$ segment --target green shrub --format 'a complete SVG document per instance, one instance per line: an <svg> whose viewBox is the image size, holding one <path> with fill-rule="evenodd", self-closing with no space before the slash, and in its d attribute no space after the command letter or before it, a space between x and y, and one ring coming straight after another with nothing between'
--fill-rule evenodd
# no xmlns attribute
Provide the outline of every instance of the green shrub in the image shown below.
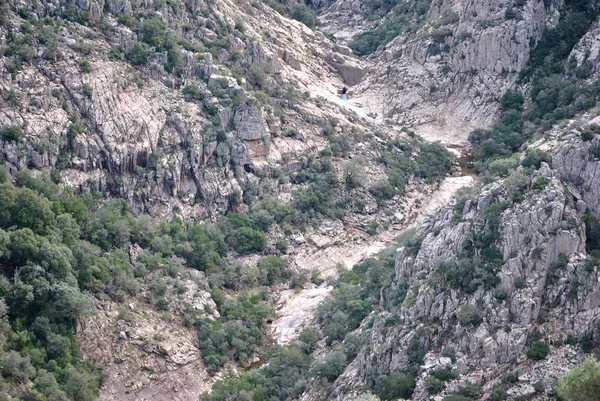
<svg viewBox="0 0 600 401"><path fill-rule="evenodd" d="M318 338L315 332L311 330L303 330L299 335L298 340L304 345L306 354L307 353L311 353L314 349L318 340Z"/></svg>
<svg viewBox="0 0 600 401"><path fill-rule="evenodd" d="M127 14L120 14L117 19L117 22L122 25L129 26L131 26L132 20L132 19L131 15Z"/></svg>
<svg viewBox="0 0 600 401"><path fill-rule="evenodd" d="M71 139L84 132L84 127L80 122L76 121L72 123L71 123L67 131L67 136Z"/></svg>
<svg viewBox="0 0 600 401"><path fill-rule="evenodd" d="M439 393L445 389L445 383L432 376L428 376L430 377L427 377L424 383L425 388L429 394L434 395Z"/></svg>
<svg viewBox="0 0 600 401"><path fill-rule="evenodd" d="M287 268L287 261L279 257L269 255L271 256L262 257L257 264L260 274L260 281L261 285L271 286L275 284L291 277L291 272Z"/></svg>
<svg viewBox="0 0 600 401"><path fill-rule="evenodd" d="M551 159L549 155L545 152L539 149L531 149L527 150L524 158L521 163L525 167L532 167L536 169L540 168L542 162L547 162L545 163L551 164Z"/></svg>
<svg viewBox="0 0 600 401"><path fill-rule="evenodd" d="M92 66L90 61L86 59L82 59L81 61L80 59L79 66L80 70L85 73L90 73L92 70Z"/></svg>
<svg viewBox="0 0 600 401"><path fill-rule="evenodd" d="M273 8L276 11L281 15L283 16L287 15L287 8L282 4L275 1L272 1L268 3L269 7Z"/></svg>
<svg viewBox="0 0 600 401"><path fill-rule="evenodd" d="M456 316L459 322L463 325L472 325L477 326L482 320L482 315L479 309L475 306L470 304L465 304L456 312Z"/></svg>
<svg viewBox="0 0 600 401"><path fill-rule="evenodd" d="M377 380L374 389L375 394L379 396L383 400L394 400L400 398L411 398L416 383L413 376L410 374L397 371L393 371L386 375L380 376Z"/></svg>
<svg viewBox="0 0 600 401"><path fill-rule="evenodd" d="M593 358L589 358L584 362L575 366L564 376L560 379L556 388L558 394L566 401L600 401L600 363Z"/></svg>
<svg viewBox="0 0 600 401"><path fill-rule="evenodd" d="M535 360L542 360L546 358L549 352L549 345L542 341L537 341L532 345L527 352L528 358Z"/></svg>
<svg viewBox="0 0 600 401"><path fill-rule="evenodd" d="M296 20L301 22L307 26L312 29L315 27L317 20L315 12L309 9L303 2L299 4L295 4L292 9L291 13L291 17Z"/></svg>
<svg viewBox="0 0 600 401"><path fill-rule="evenodd" d="M142 40L152 46L159 46L163 44L165 40L166 28L165 24L161 20L155 19L148 19L143 22L140 29L141 36Z"/></svg>
<svg viewBox="0 0 600 401"><path fill-rule="evenodd" d="M492 391L489 398L490 401L503 401L508 399L508 395L505 389L501 387L495 387Z"/></svg>
<svg viewBox="0 0 600 401"><path fill-rule="evenodd" d="M329 382L335 381L343 371L346 363L346 358L344 354L338 351L334 351L327 355L324 361L316 365L315 370L317 375L324 378Z"/></svg>
<svg viewBox="0 0 600 401"><path fill-rule="evenodd" d="M439 368L433 371L432 371L431 375L437 379L444 382L452 380L456 378L456 376L449 367L445 367L443 368Z"/></svg>
<svg viewBox="0 0 600 401"><path fill-rule="evenodd" d="M21 128L17 126L3 126L0 130L0 137L8 141L12 141L16 142L17 141L21 138L22 134Z"/></svg>
<svg viewBox="0 0 600 401"><path fill-rule="evenodd" d="M581 129L580 135L583 141L591 141L595 136L596 135L600 133L600 126L596 124L591 124Z"/></svg>
<svg viewBox="0 0 600 401"><path fill-rule="evenodd" d="M126 54L126 59L134 65L138 66L147 64L148 60L148 53L141 43L135 42L132 47Z"/></svg>
<svg viewBox="0 0 600 401"><path fill-rule="evenodd" d="M228 239L228 241L233 249L240 254L245 254L264 251L267 241L264 233L249 227L240 227L232 232Z"/></svg>

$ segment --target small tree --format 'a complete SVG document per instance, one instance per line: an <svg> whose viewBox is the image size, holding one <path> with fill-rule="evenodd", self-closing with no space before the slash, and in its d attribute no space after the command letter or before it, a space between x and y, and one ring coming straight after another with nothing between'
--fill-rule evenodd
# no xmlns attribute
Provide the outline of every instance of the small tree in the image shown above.
<svg viewBox="0 0 600 401"><path fill-rule="evenodd" d="M410 398L413 392L415 385L414 377L410 374L397 371L393 371L388 375L382 376L380 378L375 386L375 392L379 395L382 400L396 400L399 398Z"/></svg>
<svg viewBox="0 0 600 401"><path fill-rule="evenodd" d="M537 360L541 360L546 358L549 352L549 345L542 341L538 341L533 344L529 350L528 349L527 355L530 359Z"/></svg>
<svg viewBox="0 0 600 401"><path fill-rule="evenodd" d="M291 17L294 19L303 23L311 29L315 27L317 21L316 17L315 12L311 10L304 4L295 4L292 10Z"/></svg>
<svg viewBox="0 0 600 401"><path fill-rule="evenodd" d="M343 371L346 363L346 359L344 354L338 351L334 351L328 355L323 362L319 363L316 367L316 374L324 378L329 382L335 381Z"/></svg>
<svg viewBox="0 0 600 401"><path fill-rule="evenodd" d="M468 304L463 306L456 312L456 316L459 322L463 325L467 325L471 324L475 326L479 324L482 319L481 312L474 305Z"/></svg>
<svg viewBox="0 0 600 401"><path fill-rule="evenodd" d="M359 160L354 160L347 163L344 167L344 180L347 188L352 189L361 187L364 183L365 177L364 164Z"/></svg>
<svg viewBox="0 0 600 401"><path fill-rule="evenodd" d="M589 358L583 363L574 367L563 377L559 381L556 389L558 393L562 397L567 401L600 401L600 362L593 358Z"/></svg>

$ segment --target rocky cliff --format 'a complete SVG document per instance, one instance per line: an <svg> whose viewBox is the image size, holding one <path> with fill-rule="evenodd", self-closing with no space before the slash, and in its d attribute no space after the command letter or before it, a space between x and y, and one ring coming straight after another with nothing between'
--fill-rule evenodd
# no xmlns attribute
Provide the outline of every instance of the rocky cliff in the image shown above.
<svg viewBox="0 0 600 401"><path fill-rule="evenodd" d="M242 371L261 364L272 342L265 334L273 318L274 340L294 346L302 330L311 327L318 303L339 293L339 275L356 286L357 298L339 304L347 313L344 330L356 329L350 337L323 330L308 348L291 348L316 363L302 361L297 387L286 399L353 399L368 388L388 399L385 381L416 380L408 393L414 400L439 399L458 393L467 399L552 399L556 380L600 345L600 279L595 245L600 208L597 94L578 89L596 85L600 44L598 20L585 32L577 32L558 66L528 81L534 58L553 59L536 47L570 10L573 2L533 0L355 1L270 2L217 0L139 2L126 0L64 2L0 0L0 160L10 175L0 177L9 215L15 199L33 188L51 215L47 236L54 246L77 248L81 244L102 261L86 270L72 259L73 273L69 284L97 297L96 314L71 327L87 360L104 369L101 399L192 399L232 378L215 371L232 368L243 378L255 377ZM492 127L512 144L480 164L483 182L447 201L459 183L472 182L469 172L452 163L443 147L418 138L460 146L462 168L470 167L464 144L472 129ZM11 396L25 397L52 364L29 350L48 347L25 321L7 313L6 320L32 340L5 343L37 364L32 374L13 386ZM21 264L31 272L44 264L36 259L11 261L4 248L21 228L0 213L0 264L10 286L1 296L19 294ZM415 233L406 232L387 274L377 269L365 276L360 264L347 278L343 273L388 244L421 215L442 208L419 223ZM68 188L98 197L81 216L60 206L72 201ZM500 110L511 113L517 124L495 128ZM545 104L555 98L568 105L559 113ZM542 79L553 81L533 96L528 95ZM278 303L279 319L269 314L266 303ZM508 105L501 100L508 89L516 101ZM68 224L76 226L74 240L68 243ZM98 198L125 198L127 206ZM527 122L527 111L538 107L541 111ZM315 14L304 3L318 11L319 27L313 30ZM589 2L589 20L596 18L594 2ZM573 81L581 86L550 92ZM258 375L281 362L270 360ZM339 363L321 362L333 353ZM39 285L33 272L23 279ZM333 375L323 365L340 368Z"/></svg>
<svg viewBox="0 0 600 401"><path fill-rule="evenodd" d="M510 2L481 0L469 1L418 2L415 9L401 2L384 16L383 22L369 18L374 12L360 1L340 0L332 5L322 16L326 31L343 39L376 27L374 36L385 35L387 30L395 33L370 59L373 63L366 78L351 91L356 95L355 102L367 105L380 121L400 122L416 129L427 138L448 143L465 143L469 132L476 128L487 127L494 122L500 96L514 85L519 73L528 63L530 54L545 29L554 25L561 10L560 5L540 0ZM373 40L370 35L363 40Z"/></svg>
<svg viewBox="0 0 600 401"><path fill-rule="evenodd" d="M365 319L356 333L366 344L335 383L337 399L346 399L363 386L374 388L393 371L411 372L417 378L412 400L440 399L456 392L472 399L499 399L521 397L538 400L554 399L556 381L597 347L600 336L600 273L597 259L587 253L595 247L585 233L591 233L584 222L596 221L600 215L597 204L598 137L582 141L581 133L589 123L596 121L591 115L550 131L547 137L529 145L529 152L535 149L548 152L552 167L543 162L537 167L520 167L502 180L465 191L450 204L422 222L407 245L398 248L392 283L381 290L379 309ZM470 386L481 386L481 392L468 393ZM524 154L520 160L527 166ZM315 399L310 393L305 399ZM445 376L439 372L452 372Z"/></svg>
<svg viewBox="0 0 600 401"><path fill-rule="evenodd" d="M305 155L316 154L327 145L320 128L335 120L349 129L372 130L350 109L346 109L336 94L347 79L356 84L360 71L349 58L349 49L336 45L298 22L283 19L272 9L261 4L238 4L227 2L182 4L158 3L151 5L123 2L90 2L81 4L37 2L33 4L9 5L6 23L0 29L5 48L0 85L4 94L0 125L18 128L22 134L18 140L2 137L2 161L12 172L27 167L54 173L56 179L79 190L98 190L126 198L136 211L167 217L175 206L186 215L212 215L214 210L227 211L229 196L236 191L258 191L259 176L280 170L287 174L306 164ZM56 15L66 16L65 26L51 23ZM48 20L46 27L37 23ZM27 30L18 28L25 23Z"/></svg>

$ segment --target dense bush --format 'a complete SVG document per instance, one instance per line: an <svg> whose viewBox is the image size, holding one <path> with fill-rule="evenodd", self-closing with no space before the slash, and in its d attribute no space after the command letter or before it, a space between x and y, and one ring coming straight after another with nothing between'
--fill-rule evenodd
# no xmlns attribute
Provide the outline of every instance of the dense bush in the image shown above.
<svg viewBox="0 0 600 401"><path fill-rule="evenodd" d="M535 169L539 169L542 162L547 162L545 163L551 164L551 160L549 155L545 152L541 150L537 149L526 150L525 156L521 163L525 168L531 167Z"/></svg>
<svg viewBox="0 0 600 401"><path fill-rule="evenodd" d="M266 238L263 232L249 227L241 227L234 230L228 240L231 247L237 252L241 254L244 254L264 251L266 244Z"/></svg>
<svg viewBox="0 0 600 401"><path fill-rule="evenodd" d="M208 319L201 319L196 323L199 329L199 340L202 351L203 360L209 369L216 371L227 362L231 360L235 361L246 362L265 345L265 336L268 330L267 319L272 319L275 311L265 302L265 298L259 295L247 296L242 294L235 300L226 300L220 309L223 318L218 320Z"/></svg>
<svg viewBox="0 0 600 401"><path fill-rule="evenodd" d="M386 375L379 376L377 383L375 384L374 391L382 400L394 400L400 398L410 398L416 385L414 377L410 374L397 371L393 371Z"/></svg>
<svg viewBox="0 0 600 401"><path fill-rule="evenodd" d="M22 132L19 126L3 126L0 130L0 138L1 136L4 140L13 141L18 141L22 135Z"/></svg>
<svg viewBox="0 0 600 401"><path fill-rule="evenodd" d="M294 399L301 395L306 388L309 369L313 359L295 346L273 346L266 356L265 363L261 368L239 374L233 374L227 375L213 386L210 394L204 394L201 400L208 401L251 400L279 400Z"/></svg>
<svg viewBox="0 0 600 401"><path fill-rule="evenodd" d="M317 20L315 12L311 10L303 3L299 3L294 5L291 12L291 17L296 20L301 22L310 28L314 28L316 24Z"/></svg>
<svg viewBox="0 0 600 401"><path fill-rule="evenodd" d="M528 358L535 360L540 360L545 359L549 352L549 345L542 341L535 341L531 346L527 352Z"/></svg>
<svg viewBox="0 0 600 401"><path fill-rule="evenodd" d="M148 61L148 52L141 43L135 42L131 49L126 53L126 57L128 61L135 65L145 65Z"/></svg>
<svg viewBox="0 0 600 401"><path fill-rule="evenodd" d="M478 325L482 320L482 314L476 306L469 304L465 304L456 312L456 316L459 322L463 325Z"/></svg>
<svg viewBox="0 0 600 401"><path fill-rule="evenodd" d="M342 352L338 351L334 351L326 356L324 360L316 365L315 370L317 375L324 378L329 382L335 381L343 371L346 364L346 357Z"/></svg>
<svg viewBox="0 0 600 401"><path fill-rule="evenodd" d="M556 390L559 395L566 401L600 401L600 363L593 358L589 358L584 362L574 367L564 376L559 381Z"/></svg>

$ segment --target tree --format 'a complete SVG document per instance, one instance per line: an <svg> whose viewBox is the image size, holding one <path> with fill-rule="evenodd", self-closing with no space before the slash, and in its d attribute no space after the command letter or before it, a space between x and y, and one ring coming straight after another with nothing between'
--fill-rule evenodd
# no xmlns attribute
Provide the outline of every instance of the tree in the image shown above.
<svg viewBox="0 0 600 401"><path fill-rule="evenodd" d="M259 259L257 265L260 271L260 281L262 285L271 286L277 282L289 277L289 272L286 268L287 262L283 259L276 256L270 255Z"/></svg>
<svg viewBox="0 0 600 401"><path fill-rule="evenodd" d="M537 360L541 360L546 358L546 357L549 352L549 345L542 341L537 341L531 346L527 353L527 355L530 359Z"/></svg>
<svg viewBox="0 0 600 401"><path fill-rule="evenodd" d="M10 259L11 263L17 266L25 264L28 260L32 259L37 255L38 247L38 240L32 230L28 228L23 228L9 233L10 242L9 249L11 257Z"/></svg>
<svg viewBox="0 0 600 401"><path fill-rule="evenodd" d="M18 193L12 211L13 219L13 223L21 227L26 227L38 234L49 234L56 225L55 217L52 211L50 203L47 199L41 197L28 188L23 188Z"/></svg>
<svg viewBox="0 0 600 401"><path fill-rule="evenodd" d="M0 227L9 228L12 223L11 211L13 207L16 200L18 190L9 182L4 182L0 184L0 205L2 205L0 212Z"/></svg>
<svg viewBox="0 0 600 401"><path fill-rule="evenodd" d="M9 257L10 255L9 244L10 246L10 238L8 234L5 230L0 229L0 259L5 259Z"/></svg>
<svg viewBox="0 0 600 401"><path fill-rule="evenodd" d="M301 3L302 4L295 4L292 10L291 17L294 19L303 23L311 29L315 27L317 20L314 11L310 10L305 4Z"/></svg>
<svg viewBox="0 0 600 401"><path fill-rule="evenodd" d="M11 378L18 382L22 383L32 378L35 374L35 369L32 365L29 356L24 357L15 351L10 351L5 354L1 363L2 369L2 374L4 377Z"/></svg>
<svg viewBox="0 0 600 401"><path fill-rule="evenodd" d="M82 316L92 314L95 310L96 301L92 296L80 292L78 288L72 287L65 283L58 283L56 286L56 291L54 297L54 308L59 318L67 320L74 320Z"/></svg>
<svg viewBox="0 0 600 401"><path fill-rule="evenodd" d="M241 254L245 254L255 252L262 252L266 246L266 238L263 232L247 227L241 227L233 231L233 232L229 239L232 246L235 251Z"/></svg>
<svg viewBox="0 0 600 401"><path fill-rule="evenodd" d="M306 353L311 353L314 349L318 340L318 338L315 332L311 330L303 330L299 335L298 340L301 342Z"/></svg>
<svg viewBox="0 0 600 401"><path fill-rule="evenodd" d="M363 161L355 159L345 164L344 169L344 180L347 188L350 189L358 188L363 186L365 179L365 173Z"/></svg>
<svg viewBox="0 0 600 401"><path fill-rule="evenodd" d="M93 383L97 380L88 371L81 371L68 364L64 371L64 390L71 399L79 401L95 401L97 397L96 385Z"/></svg>
<svg viewBox="0 0 600 401"><path fill-rule="evenodd" d="M57 227L61 234L63 243L69 246L73 245L79 237L80 233L80 227L76 220L69 214L65 213L60 215L56 217L57 223Z"/></svg>
<svg viewBox="0 0 600 401"><path fill-rule="evenodd" d="M564 376L559 381L556 390L566 401L600 401L600 362L593 358L589 358L584 362L574 367Z"/></svg>
<svg viewBox="0 0 600 401"><path fill-rule="evenodd" d="M39 250L37 255L38 263L50 274L56 279L64 282L71 274L72 265L75 261L70 249L63 245L52 244L44 238L40 242Z"/></svg>
<svg viewBox="0 0 600 401"><path fill-rule="evenodd" d="M158 46L164 44L164 38L166 30L165 24L161 21L156 19L149 19L143 22L141 29L142 40L147 43L153 46Z"/></svg>
<svg viewBox="0 0 600 401"><path fill-rule="evenodd" d="M141 43L135 42L131 49L126 53L126 57L128 61L134 65L145 65L148 61L148 52Z"/></svg>
<svg viewBox="0 0 600 401"><path fill-rule="evenodd" d="M381 376L375 386L375 393L383 400L396 400L399 398L410 398L413 392L416 383L413 376L410 374L397 371L393 371L388 375Z"/></svg>
<svg viewBox="0 0 600 401"><path fill-rule="evenodd" d="M61 391L54 375L46 370L41 368L37 373L34 381L34 385L37 390L44 395L48 397L48 399L56 399L52 396Z"/></svg>
<svg viewBox="0 0 600 401"><path fill-rule="evenodd" d="M328 355L323 362L319 363L316 367L316 373L320 376L331 382L335 381L343 371L346 363L346 359L344 354L338 351L334 351Z"/></svg>

